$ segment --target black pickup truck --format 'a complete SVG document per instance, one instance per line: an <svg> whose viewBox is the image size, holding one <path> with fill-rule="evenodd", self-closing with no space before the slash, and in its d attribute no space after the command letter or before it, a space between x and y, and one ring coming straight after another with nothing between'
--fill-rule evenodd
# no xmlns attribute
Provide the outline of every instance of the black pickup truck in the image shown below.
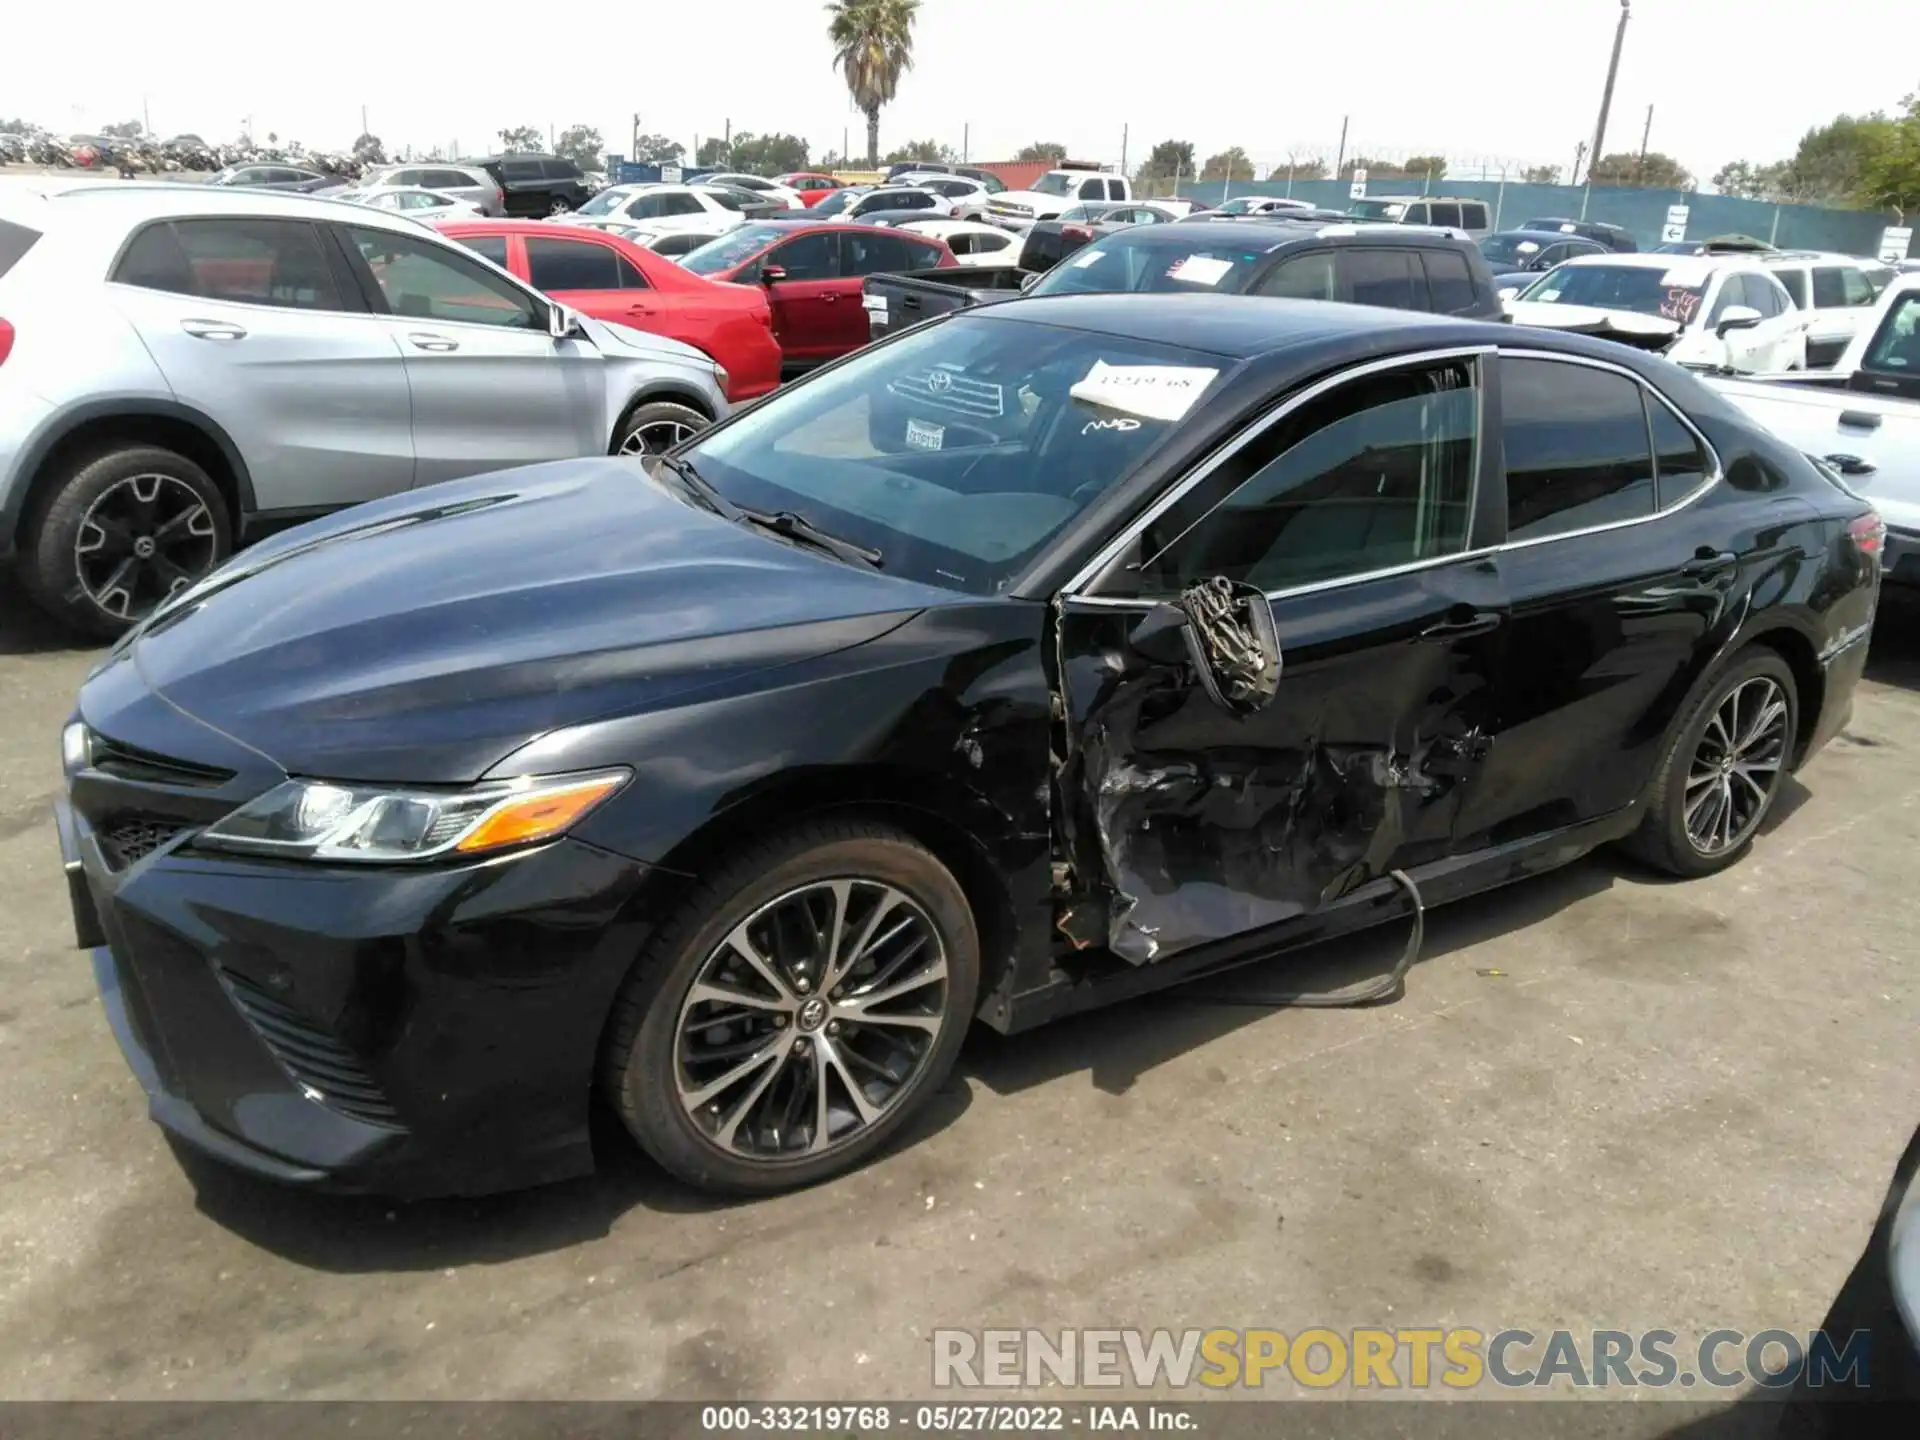
<svg viewBox="0 0 1920 1440"><path fill-rule="evenodd" d="M868 314L870 337L876 340L939 315L975 305L1017 297L1038 277L1038 273L1016 265L926 269L868 276L863 285L863 304Z"/></svg>

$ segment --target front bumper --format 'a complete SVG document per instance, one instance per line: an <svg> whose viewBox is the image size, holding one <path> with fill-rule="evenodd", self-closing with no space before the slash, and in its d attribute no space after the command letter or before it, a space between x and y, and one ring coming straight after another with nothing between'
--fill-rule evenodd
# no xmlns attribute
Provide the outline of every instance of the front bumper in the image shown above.
<svg viewBox="0 0 1920 1440"><path fill-rule="evenodd" d="M642 938L631 904L645 867L577 840L455 868L321 867L194 854L190 829L130 862L64 799L57 823L73 895L76 936L90 947L106 1017L149 1099L152 1118L192 1147L271 1180L328 1189L412 1196L485 1193L575 1176L593 1168L588 1121L594 1061L611 1000Z"/></svg>

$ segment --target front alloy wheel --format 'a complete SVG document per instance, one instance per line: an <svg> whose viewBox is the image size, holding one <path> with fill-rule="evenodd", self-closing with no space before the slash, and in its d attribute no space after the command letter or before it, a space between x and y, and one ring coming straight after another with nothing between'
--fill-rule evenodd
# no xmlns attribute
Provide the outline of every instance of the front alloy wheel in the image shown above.
<svg viewBox="0 0 1920 1440"><path fill-rule="evenodd" d="M219 553L218 533L210 507L187 482L170 474L142 473L123 478L93 500L81 518L74 543L75 576L86 598L104 615L123 622L141 618L170 596L208 573Z"/></svg>
<svg viewBox="0 0 1920 1440"><path fill-rule="evenodd" d="M805 886L761 906L711 952L681 1005L674 1055L678 1100L708 1142L725 1152L754 1159L816 1156L847 1145L882 1117L921 1074L948 1019L947 956L928 915L901 891L878 881L846 876Z"/></svg>
<svg viewBox="0 0 1920 1440"><path fill-rule="evenodd" d="M1685 829L1692 847L1703 857L1717 857L1734 849L1751 837L1770 805L1786 759L1790 705L1780 685L1769 676L1759 675L1741 682L1726 695L1710 717L1695 748L1685 787Z"/></svg>

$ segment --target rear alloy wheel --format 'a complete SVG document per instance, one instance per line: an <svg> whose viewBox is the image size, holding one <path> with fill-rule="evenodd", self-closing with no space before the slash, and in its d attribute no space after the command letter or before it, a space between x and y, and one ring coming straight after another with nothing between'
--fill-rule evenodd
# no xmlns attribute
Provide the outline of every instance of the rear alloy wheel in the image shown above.
<svg viewBox="0 0 1920 1440"><path fill-rule="evenodd" d="M639 407L626 419L614 451L621 455L656 455L671 449L706 428L711 422L704 414L688 406L672 402L656 402Z"/></svg>
<svg viewBox="0 0 1920 1440"><path fill-rule="evenodd" d="M174 452L152 447L131 447L92 457L50 492L33 525L22 577L40 604L78 629L102 638L115 635L147 616L165 600L212 571L230 549L230 523L223 498L202 468Z"/></svg>
<svg viewBox="0 0 1920 1440"><path fill-rule="evenodd" d="M1798 721L1796 686L1789 665L1774 651L1755 646L1728 666L1704 689L1676 733L1650 789L1647 812L1638 831L1625 842L1628 850L1669 873L1692 878L1714 873L1736 862L1746 851L1778 795L1782 779L1790 768Z"/></svg>
<svg viewBox="0 0 1920 1440"><path fill-rule="evenodd" d="M608 1089L641 1146L679 1177L709 1188L756 1194L801 1185L849 1168L875 1149L929 1098L950 1068L971 1016L978 975L978 941L963 893L944 865L911 840L882 827L843 821L813 826L738 857L697 893L633 973L618 1006L602 1070Z"/></svg>

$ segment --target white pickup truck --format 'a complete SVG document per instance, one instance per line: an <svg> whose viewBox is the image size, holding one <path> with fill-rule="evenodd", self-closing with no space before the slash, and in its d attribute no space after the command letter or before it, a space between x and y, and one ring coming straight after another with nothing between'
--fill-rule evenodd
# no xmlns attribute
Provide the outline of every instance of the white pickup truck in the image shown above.
<svg viewBox="0 0 1920 1440"><path fill-rule="evenodd" d="M1123 175L1080 168L1067 168L1047 172L1025 190L1008 190L991 196L987 204L985 218L991 223L1023 231L1038 221L1057 219L1064 209L1087 202L1130 201L1134 199L1129 179Z"/></svg>
<svg viewBox="0 0 1920 1440"><path fill-rule="evenodd" d="M1706 381L1759 423L1838 473L1847 487L1873 504L1888 528L1883 569L1889 582L1920 586L1920 274L1903 276L1886 288L1869 323L1863 325L1833 370Z"/></svg>

